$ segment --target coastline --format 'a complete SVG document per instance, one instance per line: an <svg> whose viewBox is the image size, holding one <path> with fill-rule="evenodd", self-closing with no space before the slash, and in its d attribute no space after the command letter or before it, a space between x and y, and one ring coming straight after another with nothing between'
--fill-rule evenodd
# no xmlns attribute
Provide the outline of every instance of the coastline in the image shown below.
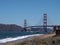
<svg viewBox="0 0 60 45"><path fill-rule="evenodd" d="M27 39L31 39L32 37L40 35L40 36L45 34L33 34L35 35L31 35L21 36L13 38L8 38L0 40L0 44L4 44L13 42L17 41L15 42L21 41L19 42L26 40Z"/></svg>
<svg viewBox="0 0 60 45"><path fill-rule="evenodd" d="M13 41L12 41L5 43L1 43L0 45L23 45L21 44L25 41L26 43L27 41L30 42L30 41L36 39L34 40L38 40L39 38L40 42L42 38L43 39L54 36L56 34L49 34L39 35L40 34L32 36L22 39L20 39Z"/></svg>

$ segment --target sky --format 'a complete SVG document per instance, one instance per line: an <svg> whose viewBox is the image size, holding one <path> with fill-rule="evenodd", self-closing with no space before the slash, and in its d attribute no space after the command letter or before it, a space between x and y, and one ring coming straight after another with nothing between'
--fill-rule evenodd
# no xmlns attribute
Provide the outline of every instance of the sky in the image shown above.
<svg viewBox="0 0 60 45"><path fill-rule="evenodd" d="M43 14L46 13L47 13L47 19L48 17L47 21L48 19L48 25L60 25L60 0L0 0L0 25L1 23L4 24L14 24L22 26L24 26L24 19L28 20L27 21L27 25L29 26L34 25L43 25Z"/></svg>

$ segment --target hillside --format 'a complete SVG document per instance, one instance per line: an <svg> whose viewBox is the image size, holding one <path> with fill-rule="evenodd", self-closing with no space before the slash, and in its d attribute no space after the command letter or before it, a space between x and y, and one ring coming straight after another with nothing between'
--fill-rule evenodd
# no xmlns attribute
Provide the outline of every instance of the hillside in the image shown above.
<svg viewBox="0 0 60 45"><path fill-rule="evenodd" d="M0 32L3 31L21 31L22 29L22 27L15 24L0 24Z"/></svg>

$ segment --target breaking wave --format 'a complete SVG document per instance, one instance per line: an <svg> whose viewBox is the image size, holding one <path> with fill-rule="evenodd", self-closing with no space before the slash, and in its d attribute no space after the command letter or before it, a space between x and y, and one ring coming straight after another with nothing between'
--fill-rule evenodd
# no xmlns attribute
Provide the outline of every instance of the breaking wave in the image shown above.
<svg viewBox="0 0 60 45"><path fill-rule="evenodd" d="M3 39L0 39L0 43L6 43L11 41L15 41L21 39L29 38L35 36L44 35L42 34L34 34L32 35L20 36L13 38L11 37Z"/></svg>

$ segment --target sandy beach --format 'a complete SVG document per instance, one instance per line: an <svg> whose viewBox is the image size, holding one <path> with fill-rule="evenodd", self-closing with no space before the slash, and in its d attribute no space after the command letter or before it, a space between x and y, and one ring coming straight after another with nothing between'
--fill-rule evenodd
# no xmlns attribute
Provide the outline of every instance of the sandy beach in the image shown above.
<svg viewBox="0 0 60 45"><path fill-rule="evenodd" d="M4 43L5 44L0 44L1 45L32 45L33 43L39 43L37 45L41 44L41 43L43 40L48 41L48 40L49 39L50 42L51 40L49 38L50 38L54 36L56 34L46 34L44 35L39 35L41 36L37 35L39 36L35 36L28 38L22 39L10 42ZM36 44L34 44L34 45L35 45Z"/></svg>

